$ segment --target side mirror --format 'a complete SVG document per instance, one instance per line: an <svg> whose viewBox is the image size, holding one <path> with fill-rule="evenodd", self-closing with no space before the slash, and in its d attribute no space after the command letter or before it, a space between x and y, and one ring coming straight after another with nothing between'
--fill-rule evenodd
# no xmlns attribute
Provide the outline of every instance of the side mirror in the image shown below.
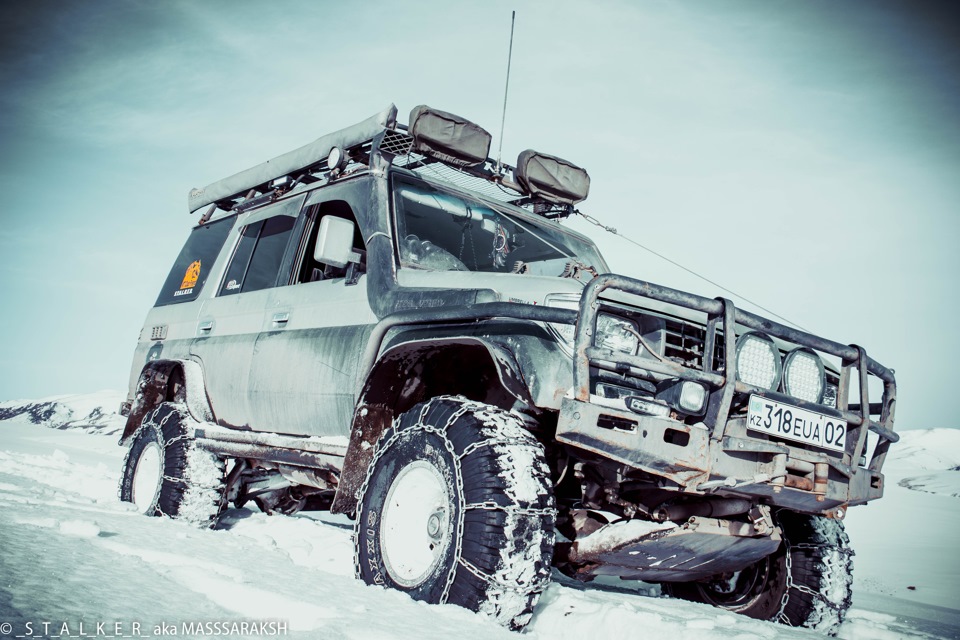
<svg viewBox="0 0 960 640"><path fill-rule="evenodd" d="M360 262L360 255L353 251L354 223L348 220L328 215L322 218L314 250L314 260L322 264L327 264L337 268L343 268L352 263Z"/></svg>

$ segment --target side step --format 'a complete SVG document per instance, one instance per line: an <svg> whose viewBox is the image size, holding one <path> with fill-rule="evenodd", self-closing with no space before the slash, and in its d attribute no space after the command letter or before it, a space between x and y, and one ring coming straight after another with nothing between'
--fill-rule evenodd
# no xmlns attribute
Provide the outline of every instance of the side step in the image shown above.
<svg viewBox="0 0 960 640"><path fill-rule="evenodd" d="M340 472L346 454L347 444L338 442L346 438L326 438L290 436L266 432L242 431L206 424L195 430L196 445L206 450L231 458L249 458L281 464Z"/></svg>

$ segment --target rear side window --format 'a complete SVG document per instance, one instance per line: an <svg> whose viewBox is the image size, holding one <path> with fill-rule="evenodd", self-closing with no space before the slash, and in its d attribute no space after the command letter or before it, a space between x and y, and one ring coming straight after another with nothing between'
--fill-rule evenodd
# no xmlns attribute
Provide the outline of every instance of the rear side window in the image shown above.
<svg viewBox="0 0 960 640"><path fill-rule="evenodd" d="M288 242L296 220L291 216L281 215L251 224L244 228L220 290L220 295L225 295L259 290L275 286Z"/></svg>
<svg viewBox="0 0 960 640"><path fill-rule="evenodd" d="M227 236L235 224L236 215L194 228L174 264L161 290L155 306L161 306L189 301L195 299L202 289Z"/></svg>

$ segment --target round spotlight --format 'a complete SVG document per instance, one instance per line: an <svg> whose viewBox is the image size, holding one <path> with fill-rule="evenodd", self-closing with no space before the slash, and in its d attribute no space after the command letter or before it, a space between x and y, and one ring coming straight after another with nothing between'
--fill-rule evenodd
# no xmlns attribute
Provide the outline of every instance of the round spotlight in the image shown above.
<svg viewBox="0 0 960 640"><path fill-rule="evenodd" d="M825 372L821 359L812 350L805 348L799 348L790 352L785 358L783 368L784 391L790 395L803 400L819 403L823 398L825 386Z"/></svg>
<svg viewBox="0 0 960 640"><path fill-rule="evenodd" d="M738 337L736 345L736 358L737 376L740 381L758 387L773 390L777 388L781 375L781 362L778 350L772 339L765 334L754 332L749 332Z"/></svg>
<svg viewBox="0 0 960 640"><path fill-rule="evenodd" d="M347 165L347 159L346 155L341 148L334 146L330 151L327 160L327 166L330 171L337 170L341 170Z"/></svg>

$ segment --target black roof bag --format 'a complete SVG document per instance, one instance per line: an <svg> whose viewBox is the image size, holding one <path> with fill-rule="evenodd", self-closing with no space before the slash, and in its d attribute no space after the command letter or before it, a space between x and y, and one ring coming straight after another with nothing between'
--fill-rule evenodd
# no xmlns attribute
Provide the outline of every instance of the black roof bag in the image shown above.
<svg viewBox="0 0 960 640"><path fill-rule="evenodd" d="M479 126L457 115L420 105L411 110L409 122L409 132L414 139L413 151L437 158L445 162L464 167L481 164L487 159L492 138L490 133Z"/></svg>

